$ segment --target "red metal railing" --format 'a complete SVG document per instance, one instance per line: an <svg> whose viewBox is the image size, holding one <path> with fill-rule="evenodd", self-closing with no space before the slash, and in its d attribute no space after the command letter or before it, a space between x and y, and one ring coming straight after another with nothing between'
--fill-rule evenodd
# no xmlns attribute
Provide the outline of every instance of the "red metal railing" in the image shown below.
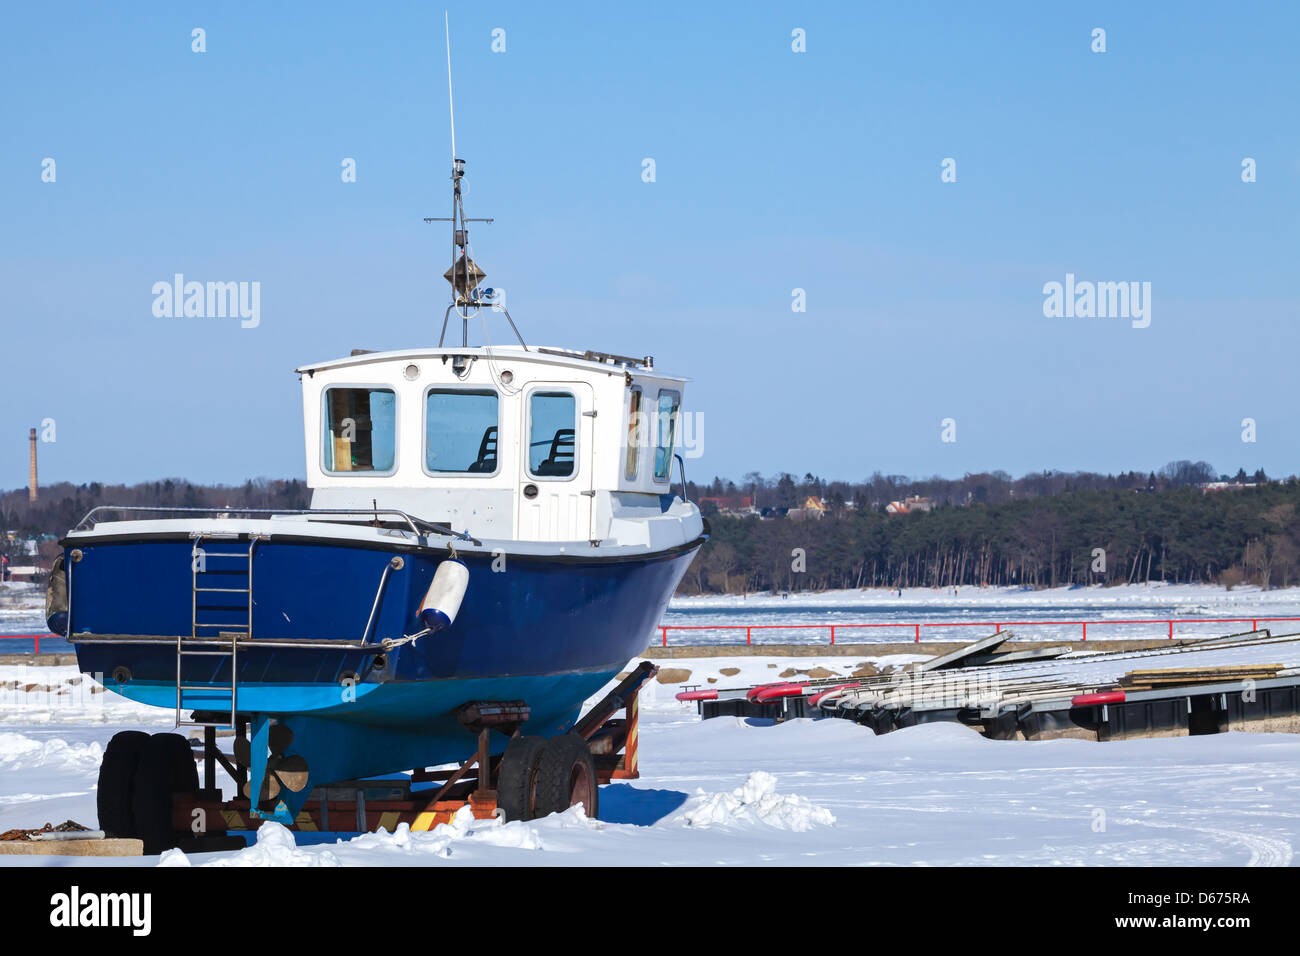
<svg viewBox="0 0 1300 956"><path fill-rule="evenodd" d="M738 625L727 624L707 625L661 625L662 646L668 647L668 631L745 631L745 645L753 645L753 631L776 630L829 630L829 644L836 644L836 631L889 628L907 631L915 643L921 643L921 629L970 627L993 628L999 633L1004 627L1049 626L1082 627L1082 641L1088 640L1088 627L1115 625L1164 625L1168 639L1174 639L1174 624L1251 624L1251 630L1258 630L1261 623L1287 622L1300 621L1300 617L1253 617L1249 618L1201 618L1114 620L1069 620L1043 619L1031 621L952 621L909 623L898 622L861 624L773 624Z"/></svg>
<svg viewBox="0 0 1300 956"><path fill-rule="evenodd" d="M0 635L0 640L11 639L27 639L34 640L35 647L34 650L35 655L40 653L39 645L42 634L16 634L14 635Z"/></svg>
<svg viewBox="0 0 1300 956"><path fill-rule="evenodd" d="M1098 620L1092 621L1044 619L1029 621L997 621L979 622L957 621L907 623L900 622L857 624L675 625L658 626L662 636L662 646L668 647L668 631L745 631L745 645L750 646L753 642L753 630L825 630L829 632L829 644L836 644L836 630L894 628L912 633L914 643L921 643L921 628L993 627L997 633L1006 627L1044 626L1048 625L1081 627L1081 640L1088 640L1088 626L1125 625L1165 625L1167 638L1174 639L1174 624L1238 624L1251 623L1251 630L1257 630L1260 623L1298 622L1300 617L1255 617L1251 618L1192 618L1170 619ZM40 634L18 634L14 635L0 635L0 640L30 639L34 641L34 653L39 655Z"/></svg>

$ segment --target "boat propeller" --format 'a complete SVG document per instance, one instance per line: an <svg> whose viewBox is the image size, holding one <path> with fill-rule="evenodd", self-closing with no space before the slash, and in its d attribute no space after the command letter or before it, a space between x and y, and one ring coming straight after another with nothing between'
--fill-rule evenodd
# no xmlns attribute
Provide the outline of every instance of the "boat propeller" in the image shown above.
<svg viewBox="0 0 1300 956"><path fill-rule="evenodd" d="M290 728L282 724L275 724L269 730L269 756L266 776L258 802L273 800L283 788L296 793L306 788L309 778L308 762L300 755L285 755L284 751L292 744L294 735ZM252 765L250 741L245 736L235 739L233 746L233 756L239 765L246 768ZM246 782L242 789L244 796L251 798L251 782Z"/></svg>

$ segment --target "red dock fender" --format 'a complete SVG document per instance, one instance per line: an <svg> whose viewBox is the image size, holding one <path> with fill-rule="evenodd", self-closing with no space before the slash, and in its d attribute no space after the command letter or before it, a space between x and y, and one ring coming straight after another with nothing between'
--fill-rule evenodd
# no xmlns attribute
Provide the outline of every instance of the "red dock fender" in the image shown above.
<svg viewBox="0 0 1300 956"><path fill-rule="evenodd" d="M818 706L820 701L829 694L842 690L861 686L861 682L854 682L834 686L821 691L810 698L810 706Z"/></svg>
<svg viewBox="0 0 1300 956"><path fill-rule="evenodd" d="M1125 692L1121 690L1079 695L1075 696L1071 699L1071 707L1081 707L1124 702L1126 698Z"/></svg>
<svg viewBox="0 0 1300 956"><path fill-rule="evenodd" d="M703 689L678 692L675 696L678 701L688 701L711 700L717 699L718 693L717 689Z"/></svg>
<svg viewBox="0 0 1300 956"><path fill-rule="evenodd" d="M806 689L806 684L780 683L752 688L747 695L749 702L762 703L782 698L802 695Z"/></svg>

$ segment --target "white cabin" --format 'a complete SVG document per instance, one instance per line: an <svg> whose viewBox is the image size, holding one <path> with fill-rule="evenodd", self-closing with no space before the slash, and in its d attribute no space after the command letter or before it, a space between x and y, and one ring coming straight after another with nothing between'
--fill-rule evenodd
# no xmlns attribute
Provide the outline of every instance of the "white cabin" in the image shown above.
<svg viewBox="0 0 1300 956"><path fill-rule="evenodd" d="M481 539L526 542L578 542L584 548L664 549L697 539L704 529L697 507L686 500L676 456L685 379L656 372L651 361L554 349L492 346L363 353L298 369L303 387L306 463L313 508L369 510L374 504L447 525Z"/></svg>

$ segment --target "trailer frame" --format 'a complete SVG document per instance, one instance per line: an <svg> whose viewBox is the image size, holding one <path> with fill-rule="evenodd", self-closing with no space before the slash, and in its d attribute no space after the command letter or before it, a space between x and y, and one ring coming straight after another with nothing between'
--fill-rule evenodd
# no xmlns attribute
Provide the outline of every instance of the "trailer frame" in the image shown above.
<svg viewBox="0 0 1300 956"><path fill-rule="evenodd" d="M393 829L404 822L413 831L426 831L449 821L466 806L477 820L490 819L498 815L496 784L502 756L490 753L490 736L494 729L512 738L519 736L531 713L526 701L471 701L458 708L457 718L476 738L475 750L455 768L414 768L407 779L370 778L317 785L288 828L301 832L362 833ZM219 748L217 726L205 726L195 758L202 766L201 789L173 795L172 828L179 833L193 833L215 846L225 838L257 830L266 821L253 814L251 802L246 795L223 801L217 779L218 766L235 782L237 792L242 792L248 780L247 768ZM658 673L658 665L644 660L575 723L570 732L587 742L596 768L597 784L638 779L639 693ZM233 736L247 742L249 717L237 715ZM413 790L411 784L439 782L437 789Z"/></svg>

